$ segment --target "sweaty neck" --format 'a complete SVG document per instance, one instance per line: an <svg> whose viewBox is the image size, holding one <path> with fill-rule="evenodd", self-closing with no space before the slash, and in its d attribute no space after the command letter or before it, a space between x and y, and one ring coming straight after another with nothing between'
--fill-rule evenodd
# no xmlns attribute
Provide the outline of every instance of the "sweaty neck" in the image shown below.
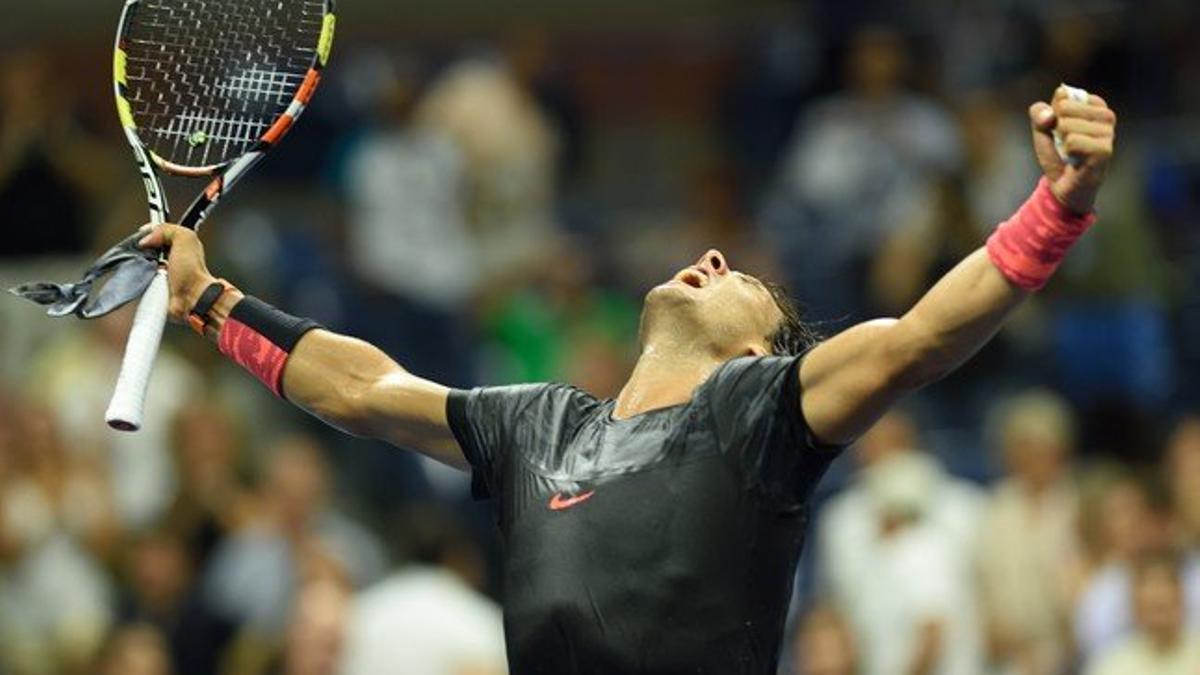
<svg viewBox="0 0 1200 675"><path fill-rule="evenodd" d="M691 400L694 392L723 361L701 352L647 343L641 354L631 376L617 398L613 416L618 419L626 419L647 412L686 403Z"/></svg>

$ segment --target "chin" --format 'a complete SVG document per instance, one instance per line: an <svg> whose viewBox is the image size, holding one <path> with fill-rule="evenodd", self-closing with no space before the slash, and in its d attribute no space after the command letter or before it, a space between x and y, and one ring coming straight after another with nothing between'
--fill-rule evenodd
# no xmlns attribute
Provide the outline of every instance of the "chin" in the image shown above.
<svg viewBox="0 0 1200 675"><path fill-rule="evenodd" d="M653 327L655 330L665 328L673 332L681 326L695 326L700 310L699 298L692 288L685 285L666 283L649 290L645 298L642 316L643 328Z"/></svg>
<svg viewBox="0 0 1200 675"><path fill-rule="evenodd" d="M694 291L691 287L671 282L666 282L655 287L648 292L644 301L647 308L654 306L667 306L693 303L697 300Z"/></svg>

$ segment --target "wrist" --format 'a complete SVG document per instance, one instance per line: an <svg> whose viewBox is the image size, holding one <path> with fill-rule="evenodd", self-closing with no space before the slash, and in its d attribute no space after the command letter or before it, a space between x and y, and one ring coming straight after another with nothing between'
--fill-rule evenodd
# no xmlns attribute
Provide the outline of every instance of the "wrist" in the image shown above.
<svg viewBox="0 0 1200 675"><path fill-rule="evenodd" d="M219 309L213 310L220 325L214 332L221 352L250 372L277 395L283 397L283 373L291 351L308 332L320 327L316 322L289 315L251 296L242 297L239 293L224 299Z"/></svg>
<svg viewBox="0 0 1200 675"><path fill-rule="evenodd" d="M1080 194L1085 191L1079 189L1068 190L1060 186L1061 180L1052 182L1045 178L1051 193L1059 205L1063 207L1070 216L1083 217L1093 213L1096 194L1094 190L1089 194Z"/></svg>
<svg viewBox="0 0 1200 675"><path fill-rule="evenodd" d="M215 338L232 309L242 298L242 293L226 281L208 275L204 285L198 292L194 290L186 296L193 299L187 309L186 322L195 333L204 337Z"/></svg>
<svg viewBox="0 0 1200 675"><path fill-rule="evenodd" d="M1033 292L1041 289L1056 271L1070 249L1095 222L1096 217L1093 213L1082 214L1075 212L1071 205L1064 204L1050 181L1044 177L1029 199L1011 219L1000 225L988 240L987 251L992 262L1011 283L1027 291Z"/></svg>
<svg viewBox="0 0 1200 675"><path fill-rule="evenodd" d="M217 341L221 330L235 307L244 299L245 295L235 287L231 286L215 303L207 315L208 320L206 325L205 336L213 341Z"/></svg>
<svg viewBox="0 0 1200 675"><path fill-rule="evenodd" d="M219 281L216 277L206 272L198 276L195 282L189 285L183 295L186 311L190 313L200 300L204 292L214 283Z"/></svg>

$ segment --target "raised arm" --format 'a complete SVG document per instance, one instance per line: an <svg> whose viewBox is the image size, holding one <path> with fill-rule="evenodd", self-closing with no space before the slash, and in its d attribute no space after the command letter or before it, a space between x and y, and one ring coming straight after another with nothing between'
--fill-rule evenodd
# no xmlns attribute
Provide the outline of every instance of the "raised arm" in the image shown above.
<svg viewBox="0 0 1200 675"><path fill-rule="evenodd" d="M809 424L820 439L834 444L854 441L900 398L951 373L987 343L1028 295L1044 284L1072 243L1090 226L1094 202L1112 154L1117 118L1102 98L1092 95L1087 103L1072 101L1061 87L1050 104L1039 102L1030 108L1035 153L1046 179L1013 219L1002 225L987 246L970 255L944 277L903 318L878 320L856 326L819 345L805 360L800 373L803 395L801 405ZM1076 165L1063 162L1054 146L1053 133L1057 130Z"/></svg>
<svg viewBox="0 0 1200 675"><path fill-rule="evenodd" d="M365 342L321 329L306 331L288 353L278 385L279 392L291 402L333 426L353 435L381 439L401 447L414 450L454 467L465 469L468 465L449 428L446 415L447 388L412 375L377 348ZM162 225L140 242L144 248L170 248L168 267L171 289L170 316L176 321L184 323L206 289L217 280L206 268L202 244L192 230L172 225ZM232 287L221 295L207 315L206 337L215 342L235 307L246 300L243 294Z"/></svg>

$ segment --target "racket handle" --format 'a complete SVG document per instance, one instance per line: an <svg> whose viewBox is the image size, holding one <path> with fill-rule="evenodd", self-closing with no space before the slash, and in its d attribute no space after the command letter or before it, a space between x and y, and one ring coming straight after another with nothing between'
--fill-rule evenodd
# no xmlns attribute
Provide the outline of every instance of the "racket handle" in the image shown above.
<svg viewBox="0 0 1200 675"><path fill-rule="evenodd" d="M116 430L133 432L140 429L143 421L143 412L150 376L155 358L159 349L168 311L169 291L166 268L160 268L140 300L126 346L121 369L112 398L105 415L108 425Z"/></svg>

